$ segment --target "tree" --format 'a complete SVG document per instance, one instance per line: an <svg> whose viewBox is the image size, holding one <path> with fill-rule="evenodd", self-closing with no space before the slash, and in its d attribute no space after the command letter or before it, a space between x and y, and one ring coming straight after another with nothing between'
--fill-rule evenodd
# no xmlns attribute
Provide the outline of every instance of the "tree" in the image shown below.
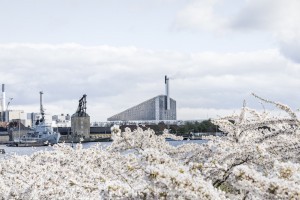
<svg viewBox="0 0 300 200"><path fill-rule="evenodd" d="M5 199L134 199L272 199L300 199L300 146L299 121L295 113L288 106L253 95L261 101L272 104L284 112L286 116L270 115L267 111L259 112L243 105L239 115L233 115L211 121L220 127L220 130L226 133L225 137L208 136L208 142L203 144L189 143L175 147L166 142L165 138L183 139L165 131L162 135L158 135L151 129L144 130L140 128L133 130L127 128L123 131L117 126L112 127L112 144L105 148L100 145L87 149L83 149L80 143L74 149L64 144L54 145L55 151L42 151L29 156L14 156L9 159L3 159L0 163L0 198ZM191 124L185 127L191 128Z"/></svg>

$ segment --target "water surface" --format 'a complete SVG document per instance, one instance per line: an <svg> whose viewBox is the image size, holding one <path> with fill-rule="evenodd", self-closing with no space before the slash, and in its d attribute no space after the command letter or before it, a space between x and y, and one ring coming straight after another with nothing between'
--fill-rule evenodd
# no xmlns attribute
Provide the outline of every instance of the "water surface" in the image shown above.
<svg viewBox="0 0 300 200"><path fill-rule="evenodd" d="M35 152L40 151L52 151L54 147L50 146L30 147L11 147L4 145L0 145L0 149L4 149L5 150L5 154L0 154L0 159L7 158L13 155L30 155ZM201 144L207 142L206 140L183 140L181 141L168 141L171 145L176 146L189 143L196 143ZM87 143L83 143L83 147L84 149L94 147L92 146L98 145L103 146L101 147L105 148L111 144L111 142L91 142ZM76 144L66 143L66 145L69 145L75 147Z"/></svg>

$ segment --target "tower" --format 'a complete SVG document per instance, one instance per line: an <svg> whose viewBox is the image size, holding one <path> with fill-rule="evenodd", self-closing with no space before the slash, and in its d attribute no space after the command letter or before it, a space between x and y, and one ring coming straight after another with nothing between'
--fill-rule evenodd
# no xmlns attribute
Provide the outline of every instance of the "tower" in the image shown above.
<svg viewBox="0 0 300 200"><path fill-rule="evenodd" d="M79 104L76 113L73 114L71 118L71 125L72 137L74 142L79 142L81 138L82 139L85 140L89 140L90 136L90 117L86 112L86 102L87 104L86 97L87 95L84 94L82 98L79 100Z"/></svg>

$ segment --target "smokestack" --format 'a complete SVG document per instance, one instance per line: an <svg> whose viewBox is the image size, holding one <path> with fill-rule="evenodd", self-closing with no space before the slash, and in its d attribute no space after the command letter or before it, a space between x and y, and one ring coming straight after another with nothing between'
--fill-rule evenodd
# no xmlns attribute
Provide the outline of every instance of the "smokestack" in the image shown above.
<svg viewBox="0 0 300 200"><path fill-rule="evenodd" d="M40 112L43 118L44 115L44 111L42 101L42 97L43 93L44 92L40 91Z"/></svg>
<svg viewBox="0 0 300 200"><path fill-rule="evenodd" d="M2 99L1 103L2 107L2 113L1 111L2 115L2 120L0 121L5 121L5 110L6 112L5 103L5 97L6 99L5 94L5 84L2 84Z"/></svg>
<svg viewBox="0 0 300 200"><path fill-rule="evenodd" d="M169 88L169 79L166 75L165 78L165 82L166 96L166 110L170 110L170 103Z"/></svg>

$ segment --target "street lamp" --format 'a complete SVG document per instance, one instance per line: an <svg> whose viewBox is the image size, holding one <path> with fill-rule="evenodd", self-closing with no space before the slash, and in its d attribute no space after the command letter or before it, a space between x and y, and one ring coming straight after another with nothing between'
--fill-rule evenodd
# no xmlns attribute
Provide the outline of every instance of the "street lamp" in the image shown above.
<svg viewBox="0 0 300 200"><path fill-rule="evenodd" d="M5 122L9 122L8 115L8 108L10 104L10 103L13 99L14 98L9 98L9 100L7 104L5 115L5 119L4 120Z"/></svg>
<svg viewBox="0 0 300 200"><path fill-rule="evenodd" d="M21 122L20 124L21 120L21 116L20 116L22 112L22 114L25 112L22 111L20 112L19 113L19 123L18 127L19 139L19 143L20 141L21 136L20 131L20 126Z"/></svg>

